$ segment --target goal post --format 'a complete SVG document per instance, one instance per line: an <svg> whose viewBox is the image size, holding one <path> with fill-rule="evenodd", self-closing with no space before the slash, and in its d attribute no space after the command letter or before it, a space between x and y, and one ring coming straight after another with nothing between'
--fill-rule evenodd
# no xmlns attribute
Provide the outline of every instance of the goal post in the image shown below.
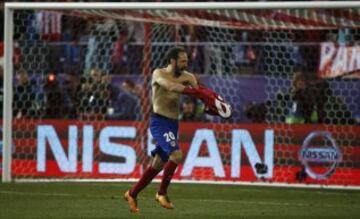
<svg viewBox="0 0 360 219"><path fill-rule="evenodd" d="M9 7L5 7L4 10L5 22L4 29L5 27L4 36L5 45L4 58L4 82L3 86L4 90L3 113L3 138L3 151L2 180L4 182L11 182L11 164L12 156L11 152L12 130L12 100L13 88L12 84L13 78L13 63L12 59L13 55L13 19L13 10Z"/></svg>
<svg viewBox="0 0 360 219"><path fill-rule="evenodd" d="M5 3L3 140L2 159L2 181L23 180L91 180L129 180L139 178L149 159L149 152L155 144L147 128L151 111L150 89L151 71L165 64L163 58L167 49L175 45L183 45L189 53L189 70L198 73L200 80L218 92L234 106L234 116L228 121L202 114L202 104L195 102L198 121L180 121L179 143L185 154L184 162L178 169L174 179L184 182L260 183L291 186L308 185L358 188L360 184L359 169L359 115L360 23L360 3L356 1L315 2L251 2L233 3L213 2L179 3ZM62 40L58 40L58 31L53 37L39 32L38 18L51 13L67 17L61 21L49 15L61 28ZM74 26L80 33L76 43L72 43L68 28L60 21ZM310 87L305 94L294 92L298 82ZM17 89L22 76L32 83L23 87L27 92ZM67 90L74 81L78 81L72 94ZM191 100L186 99L181 102L186 108ZM54 98L59 93L66 93L66 97ZM13 61L18 54L20 61Z"/></svg>

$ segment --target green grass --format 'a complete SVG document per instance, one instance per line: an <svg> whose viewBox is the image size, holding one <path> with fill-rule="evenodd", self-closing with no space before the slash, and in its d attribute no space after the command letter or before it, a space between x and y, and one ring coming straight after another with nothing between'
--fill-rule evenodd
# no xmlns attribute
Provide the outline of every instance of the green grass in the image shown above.
<svg viewBox="0 0 360 219"><path fill-rule="evenodd" d="M128 207L122 199L122 194L131 185L128 183L13 183L9 184L0 184L0 219L15 218L31 218L62 219L67 218L71 219L84 218L116 218L191 219L265 218L325 218L360 218L360 191L275 188L239 186L207 185L172 184L169 192L171 198L175 205L176 210L167 210L160 207L153 199L159 184L151 184L139 197L140 216L130 214Z"/></svg>

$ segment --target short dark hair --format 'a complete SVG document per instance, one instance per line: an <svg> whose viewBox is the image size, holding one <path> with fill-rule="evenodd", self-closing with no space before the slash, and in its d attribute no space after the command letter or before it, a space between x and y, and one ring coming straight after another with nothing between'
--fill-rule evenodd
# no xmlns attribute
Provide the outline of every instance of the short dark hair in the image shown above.
<svg viewBox="0 0 360 219"><path fill-rule="evenodd" d="M166 56L167 63L170 63L171 62L171 58L172 59L178 60L177 59L179 55L179 53L186 53L185 49L182 47L173 47L171 48L167 51Z"/></svg>

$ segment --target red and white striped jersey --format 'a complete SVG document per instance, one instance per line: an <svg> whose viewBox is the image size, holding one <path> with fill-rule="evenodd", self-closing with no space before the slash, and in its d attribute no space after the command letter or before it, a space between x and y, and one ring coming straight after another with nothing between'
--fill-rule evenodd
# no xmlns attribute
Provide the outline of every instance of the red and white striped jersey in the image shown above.
<svg viewBox="0 0 360 219"><path fill-rule="evenodd" d="M48 11L40 11L36 13L36 30L40 37L40 39L48 41L57 41L61 39L61 22L62 14L58 12Z"/></svg>

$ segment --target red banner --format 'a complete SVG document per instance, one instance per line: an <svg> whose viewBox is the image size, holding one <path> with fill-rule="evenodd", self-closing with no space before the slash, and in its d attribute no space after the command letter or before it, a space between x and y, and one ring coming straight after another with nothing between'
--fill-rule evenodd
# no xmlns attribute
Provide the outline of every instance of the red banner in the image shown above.
<svg viewBox="0 0 360 219"><path fill-rule="evenodd" d="M259 181L289 183L303 183L337 185L360 185L360 145L356 145L359 141L360 126L293 125L278 124L274 125L258 124L222 124L200 123L180 123L179 134L179 144L184 154L184 162L177 170L175 178L181 180L206 180L235 182L240 181ZM88 123L76 121L44 120L42 121L21 121L14 122L13 130L14 134L12 173L14 177L55 178L140 178L144 166L149 162L149 153L155 146L150 133L146 136L141 136L142 122L118 122L112 121Z"/></svg>
<svg viewBox="0 0 360 219"><path fill-rule="evenodd" d="M360 78L360 46L349 46L342 44L337 44L329 42L330 43L321 43L321 52L319 70L319 76L325 78L331 78L340 76L355 77Z"/></svg>

